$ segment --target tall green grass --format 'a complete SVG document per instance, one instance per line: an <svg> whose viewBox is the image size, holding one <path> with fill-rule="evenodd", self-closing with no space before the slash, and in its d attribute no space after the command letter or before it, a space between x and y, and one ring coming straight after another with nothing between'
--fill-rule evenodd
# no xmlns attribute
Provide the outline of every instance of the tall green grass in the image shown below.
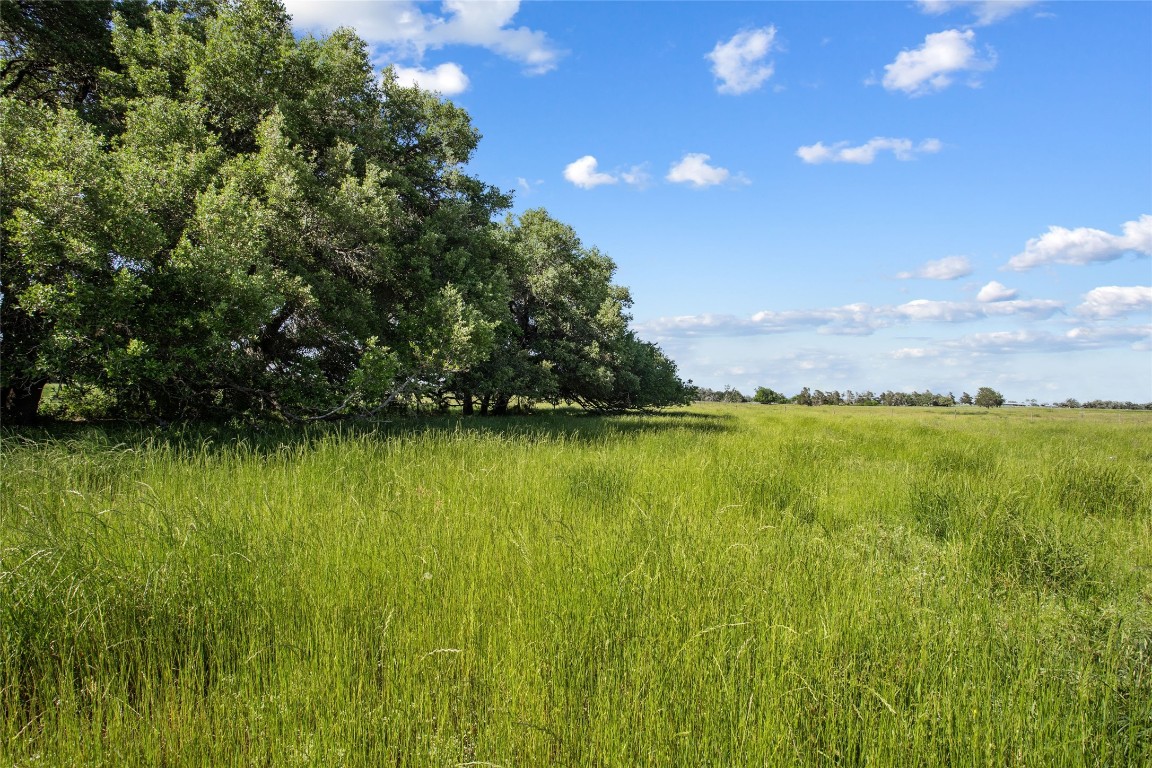
<svg viewBox="0 0 1152 768"><path fill-rule="evenodd" d="M0 763L18 765L575 765L1142 765L1152 761L1152 424L1147 414L716 406L647 417L588 418L561 413L497 420L434 419L381 425L240 434L207 430L132 432L77 427L67 434L5 434L0 529Z"/></svg>

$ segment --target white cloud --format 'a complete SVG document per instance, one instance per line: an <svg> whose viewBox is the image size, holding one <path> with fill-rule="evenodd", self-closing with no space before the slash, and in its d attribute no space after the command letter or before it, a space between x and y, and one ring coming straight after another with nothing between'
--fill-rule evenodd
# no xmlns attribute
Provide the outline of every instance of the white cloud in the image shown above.
<svg viewBox="0 0 1152 768"><path fill-rule="evenodd" d="M369 45L386 49L380 56L386 60L405 58L421 59L426 50L457 44L480 46L521 64L529 74L540 74L554 69L562 53L543 32L511 25L520 5L519 0L488 0L481 2L466 0L445 0L442 4L443 15L422 12L420 4L408 0L396 0L392 2L357 2L353 0L285 0L286 8L293 18L293 26L298 31L329 31L341 26L352 27Z"/></svg>
<svg viewBox="0 0 1152 768"><path fill-rule="evenodd" d="M923 12L934 15L940 15L956 8L966 8L971 10L976 17L977 25L982 26L990 25L1010 16L1023 9L1036 4L1039 0L917 0Z"/></svg>
<svg viewBox="0 0 1152 768"><path fill-rule="evenodd" d="M709 165L710 156L702 153L688 153L679 161L673 164L665 178L669 181L675 183L688 183L698 188L702 188L721 184L729 180L744 183L748 181L742 176L733 177L728 169Z"/></svg>
<svg viewBox="0 0 1152 768"><path fill-rule="evenodd" d="M998 331L973 334L953 340L942 342L940 346L950 350L966 350L983 354L1008 354L1026 351L1056 351L1067 347L1065 337L1045 331L1027 330L1017 330L1013 331Z"/></svg>
<svg viewBox="0 0 1152 768"><path fill-rule="evenodd" d="M956 73L984 71L994 66L994 59L980 59L971 44L975 38L974 31L953 29L926 35L924 44L920 48L902 51L891 64L886 65L882 83L886 89L894 91L898 90L913 96L918 96L942 90L950 85Z"/></svg>
<svg viewBox="0 0 1152 768"><path fill-rule="evenodd" d="M825 309L775 312L777 311L762 311L750 316L749 327L754 333L774 333L791 331L799 327L816 327L820 333L835 335L867 335L886 324L883 309L878 309L864 303L856 303L834 308Z"/></svg>
<svg viewBox="0 0 1152 768"><path fill-rule="evenodd" d="M1014 355L1021 352L1048 352L1063 353L1097 349L1128 347L1132 349L1143 349L1152 339L1152 325L1103 328L1074 328L1065 333L1052 333L1045 330L995 330L989 333L980 333L934 342L934 347L928 348L907 347L890 352L890 356L898 359L932 357L962 353L973 359L987 355Z"/></svg>
<svg viewBox="0 0 1152 768"><path fill-rule="evenodd" d="M1022 271L1047 264L1084 265L1095 262L1102 262L1115 260L1128 253L1146 256L1152 255L1152 215L1145 214L1135 221L1126 222L1123 226L1123 235L1115 235L1093 228L1068 229L1050 225L1048 233L1027 241L1024 251L1011 258L1006 267L1011 270Z"/></svg>
<svg viewBox="0 0 1152 768"><path fill-rule="evenodd" d="M1045 319L1053 315L1064 311L1064 303L1056 300L1038 299L1031 299L1027 300L1006 300L987 303L981 307L983 314L988 317L1021 316L1036 320Z"/></svg>
<svg viewBox="0 0 1152 768"><path fill-rule="evenodd" d="M950 323L972 321L990 317L1017 316L1026 316L1035 319L1044 319L1064 309L1062 302L1051 300L1008 300L996 302L982 303L915 300L895 308L895 314L905 319L915 321L948 322Z"/></svg>
<svg viewBox="0 0 1152 768"><path fill-rule="evenodd" d="M431 70L419 68L394 67L394 71L397 81L403 85L414 85L426 90L435 91L447 96L458 95L468 89L470 83L469 79L457 64L451 62L442 64Z"/></svg>
<svg viewBox="0 0 1152 768"><path fill-rule="evenodd" d="M1104 346L1129 345L1134 349L1142 351L1147 351L1152 348L1152 324L1131 326L1085 327L1075 328L1067 332L1063 338L1069 343L1080 347L1099 348Z"/></svg>
<svg viewBox="0 0 1152 768"><path fill-rule="evenodd" d="M1018 291L1014 289L1010 289L997 281L991 281L982 287L977 295L976 300L983 303L998 302L1014 299L1017 295Z"/></svg>
<svg viewBox="0 0 1152 768"><path fill-rule="evenodd" d="M805 162L811 164L818 164L828 162L864 164L871 164L879 152L891 151L898 160L905 161L913 159L917 154L934 153L940 151L943 145L938 139L927 139L916 145L910 139L880 137L876 137L861 145L853 147L845 141L828 146L822 142L798 148L795 154Z"/></svg>
<svg viewBox="0 0 1152 768"><path fill-rule="evenodd" d="M933 261L929 261L913 272L902 272L895 275L899 279L908 279L915 278L939 280L952 280L969 275L973 270L969 258L962 256L951 256Z"/></svg>
<svg viewBox="0 0 1152 768"><path fill-rule="evenodd" d="M644 165L635 165L627 170L610 173L598 170L598 161L594 156L586 155L567 165L564 171L564 178L579 187L586 189L591 189L597 186L616 184L622 181L626 184L642 188L650 184L651 178Z"/></svg>
<svg viewBox="0 0 1152 768"><path fill-rule="evenodd" d="M597 186L615 184L620 180L611 174L597 171L598 162L594 156L586 155L571 163L566 166L563 174L565 179L577 186L584 189L591 189Z"/></svg>
<svg viewBox="0 0 1152 768"><path fill-rule="evenodd" d="M984 316L981 307L975 304L959 302L938 301L918 299L908 302L895 308L895 313L911 321L930 322L947 322L951 323L975 320Z"/></svg>
<svg viewBox="0 0 1152 768"><path fill-rule="evenodd" d="M1152 310L1152 286L1105 286L1096 288L1085 294L1083 303L1076 308L1076 313L1083 316L1098 319L1114 318L1136 312L1147 312Z"/></svg>
<svg viewBox="0 0 1152 768"><path fill-rule="evenodd" d="M711 314L662 318L639 325L641 332L660 338L675 338L708 336L731 337L784 333L814 328L820 334L844 336L865 336L885 328L913 323L959 323L1016 316L1032 320L1042 320L1064 310L1064 303L1053 300L1007 300L987 303L935 301L920 299L897 305L875 306L859 303L824 309L779 311L765 310L744 318L732 315Z"/></svg>
<svg viewBox="0 0 1152 768"><path fill-rule="evenodd" d="M541 74L554 68L560 55L543 32L532 30L526 27L511 27L512 20L519 9L519 0L486 0L480 3L473 0L445 0L443 7L453 15L444 23L433 28L430 37L441 45L465 43L488 48L507 58L523 63L531 74Z"/></svg>
<svg viewBox="0 0 1152 768"><path fill-rule="evenodd" d="M902 348L893 351L888 355L894 359L902 360L903 359L921 359L940 356L941 351L929 348Z"/></svg>
<svg viewBox="0 0 1152 768"><path fill-rule="evenodd" d="M712 72L720 82L716 89L721 93L738 95L758 89L774 73L773 63L765 60L774 47L776 27L768 27L739 32L726 42L719 42L706 57L712 62Z"/></svg>

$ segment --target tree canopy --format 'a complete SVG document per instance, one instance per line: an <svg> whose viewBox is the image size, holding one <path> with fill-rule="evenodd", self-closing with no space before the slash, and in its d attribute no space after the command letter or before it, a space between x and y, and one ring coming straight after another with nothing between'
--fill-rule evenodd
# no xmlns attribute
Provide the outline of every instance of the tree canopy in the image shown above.
<svg viewBox="0 0 1152 768"><path fill-rule="evenodd" d="M75 397L98 392L110 416L163 420L230 417L305 420L368 413L418 397L506 411L511 398L574 402L597 409L645 408L684 402L688 393L671 360L628 330L630 295L612 282L614 264L540 209L498 222L511 197L464 170L481 137L464 110L430 92L399 85L390 71L374 73L365 44L347 29L323 38L294 38L285 9L276 0L172 2L147 6L136 2L18 3L3 23L0 214L3 417L6 423L33 419L45 384L60 383Z"/></svg>
<svg viewBox="0 0 1152 768"><path fill-rule="evenodd" d="M973 401L976 406L987 408L998 407L1003 406L1005 402L1004 396L999 392L989 387L980 387Z"/></svg>

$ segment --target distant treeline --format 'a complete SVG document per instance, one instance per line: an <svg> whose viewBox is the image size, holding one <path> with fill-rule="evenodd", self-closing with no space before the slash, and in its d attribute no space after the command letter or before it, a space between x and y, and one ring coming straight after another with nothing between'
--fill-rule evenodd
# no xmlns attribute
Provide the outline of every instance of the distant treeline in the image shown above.
<svg viewBox="0 0 1152 768"><path fill-rule="evenodd" d="M1083 402L1070 398L1062 402L1041 403L1034 399L1023 402L1007 402L999 392L987 387L979 388L975 397L964 391L958 399L953 393L941 394L926 390L922 392L901 392L887 391L877 394L870 390L855 392L849 389L843 393L837 390L827 391L805 387L797 394L789 396L766 387L759 387L750 398L737 389L728 386L718 390L697 386L694 390L694 400L698 402L725 402L734 403L755 402L763 404L793 404L810 406L831 405L876 406L920 406L947 407L959 405L977 405L987 407L998 407L1004 405L1021 406L1126 410L1152 410L1152 402L1142 404L1129 401L1095 400Z"/></svg>
<svg viewBox="0 0 1152 768"><path fill-rule="evenodd" d="M1056 403L1052 403L1049 407L1072 408L1099 409L1122 410L1147 410L1152 411L1152 402L1142 404L1129 401L1097 400L1086 401L1082 403L1073 398L1070 398L1062 402Z"/></svg>
<svg viewBox="0 0 1152 768"><path fill-rule="evenodd" d="M974 399L966 393L958 400L952 393L940 394L929 391L908 393L888 391L877 393L870 391L855 392L851 390L841 392L837 390L827 391L805 387L798 393L790 397L769 388L761 387L750 397L731 387L726 387L722 390L713 390L706 387L695 387L695 400L702 402L756 402L764 404L795 404L811 406L825 405L894 406L954 406L965 399L970 404Z"/></svg>

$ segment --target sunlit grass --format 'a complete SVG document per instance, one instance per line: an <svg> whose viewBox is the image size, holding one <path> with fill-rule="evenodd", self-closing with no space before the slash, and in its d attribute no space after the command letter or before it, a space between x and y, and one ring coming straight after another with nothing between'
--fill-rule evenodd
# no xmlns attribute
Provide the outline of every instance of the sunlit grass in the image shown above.
<svg viewBox="0 0 1152 768"><path fill-rule="evenodd" d="M892 765L1138 765L1152 760L1152 417L1132 413L715 406L649 417L588 418L559 413L511 419L402 421L374 428L318 428L309 432L117 432L82 427L54 438L25 434L4 436L0 582L2 639L0 763L20 765Z"/></svg>

